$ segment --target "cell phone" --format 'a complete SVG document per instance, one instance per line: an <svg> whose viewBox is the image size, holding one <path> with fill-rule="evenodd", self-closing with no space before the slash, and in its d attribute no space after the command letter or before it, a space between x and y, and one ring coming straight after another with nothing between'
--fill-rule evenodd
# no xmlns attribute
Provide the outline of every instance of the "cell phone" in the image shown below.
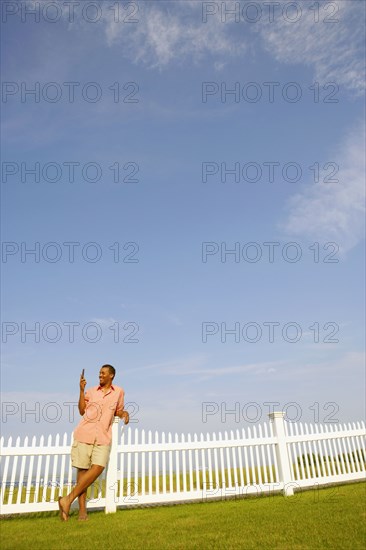
<svg viewBox="0 0 366 550"><path fill-rule="evenodd" d="M85 369L83 369L81 374L81 378L84 378L84 373Z"/></svg>

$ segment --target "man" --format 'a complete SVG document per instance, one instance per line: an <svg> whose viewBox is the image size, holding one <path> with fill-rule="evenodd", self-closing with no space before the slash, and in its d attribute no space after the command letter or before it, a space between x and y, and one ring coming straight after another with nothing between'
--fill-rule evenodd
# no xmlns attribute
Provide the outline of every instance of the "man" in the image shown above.
<svg viewBox="0 0 366 550"><path fill-rule="evenodd" d="M68 521L69 511L73 501L78 497L79 509L79 520L87 520L86 499L86 492L88 488L102 473L108 462L110 450L112 433L112 425L115 415L124 420L127 425L129 421L129 414L124 409L124 390L112 384L115 374L115 368L110 365L102 365L99 374L99 385L90 389L85 392L86 381L84 377L84 368L80 377L80 394L78 406L79 412L83 417L74 432L74 440L72 445L71 454L72 465L77 468L77 482L75 486L67 496L58 499L61 521Z"/></svg>

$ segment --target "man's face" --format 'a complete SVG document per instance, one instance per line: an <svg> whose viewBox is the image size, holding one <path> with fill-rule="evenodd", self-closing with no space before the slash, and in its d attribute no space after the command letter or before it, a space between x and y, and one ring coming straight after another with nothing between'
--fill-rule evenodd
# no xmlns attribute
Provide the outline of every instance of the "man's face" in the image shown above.
<svg viewBox="0 0 366 550"><path fill-rule="evenodd" d="M100 386L103 386L109 383L112 383L113 377L108 368L101 368L99 374L99 378Z"/></svg>

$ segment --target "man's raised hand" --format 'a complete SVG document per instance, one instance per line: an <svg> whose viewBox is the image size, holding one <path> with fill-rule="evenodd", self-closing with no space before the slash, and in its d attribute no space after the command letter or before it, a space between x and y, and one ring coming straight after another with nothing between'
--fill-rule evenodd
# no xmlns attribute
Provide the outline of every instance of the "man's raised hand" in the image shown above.
<svg viewBox="0 0 366 550"><path fill-rule="evenodd" d="M84 370L83 368L80 378L80 391L82 391L82 393L85 389L86 383L87 383L85 378L84 377Z"/></svg>

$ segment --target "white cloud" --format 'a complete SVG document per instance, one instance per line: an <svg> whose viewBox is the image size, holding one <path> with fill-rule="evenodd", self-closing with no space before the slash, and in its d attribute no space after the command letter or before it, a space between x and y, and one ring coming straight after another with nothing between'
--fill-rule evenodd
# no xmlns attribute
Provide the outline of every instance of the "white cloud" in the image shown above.
<svg viewBox="0 0 366 550"><path fill-rule="evenodd" d="M361 125L349 132L339 150L334 156L338 160L339 171L333 179L338 179L338 182L330 183L320 182L309 186L301 193L294 195L289 202L289 213L282 227L290 235L325 242L336 242L340 248L340 253L344 253L358 244L364 237L365 195L365 136L364 129Z"/></svg>
<svg viewBox="0 0 366 550"><path fill-rule="evenodd" d="M339 10L333 14L328 2L319 2L319 22L314 22L315 14L314 9L310 9L308 0L296 3L301 9L301 16L297 22L286 21L281 6L276 8L274 20L270 21L267 10L262 10L262 16L258 22L251 24L242 20L237 24L232 17L223 22L219 13L209 17L206 23L202 22L202 3L188 1L139 3L140 9L137 24L122 25L114 21L112 14L106 15L105 33L108 45L120 45L124 56L128 56L133 62L145 64L152 68L161 68L188 58L195 63L204 59L207 54L213 56L213 66L218 72L224 67L228 59L237 57L249 52L250 47L257 38L263 43L264 47L277 61L288 64L304 64L314 70L314 78L322 84L332 81L360 95L364 89L364 30L363 25L364 7L362 2L340 0L334 4ZM339 21L334 23L323 21L327 18ZM289 17L294 17L289 9Z"/></svg>
<svg viewBox="0 0 366 550"><path fill-rule="evenodd" d="M321 362L309 361L300 364L295 368L283 371L278 375L288 380L294 379L313 380L315 376L319 383L320 385L320 378L325 378L330 379L332 376L333 381L337 378L350 377L355 379L355 373L364 375L365 357L365 352L361 351L349 351L335 359L329 359Z"/></svg>
<svg viewBox="0 0 366 550"><path fill-rule="evenodd" d="M166 374L179 373L181 374L190 373L205 364L207 360L207 356L204 354L197 354L187 357L185 357L162 362L149 364L134 368L125 370L126 373L131 372L147 371L152 370L154 375Z"/></svg>
<svg viewBox="0 0 366 550"><path fill-rule="evenodd" d="M301 16L297 22L287 22L284 17L276 17L272 23L265 21L256 29L260 32L265 48L278 61L290 64L302 63L313 69L315 80L322 84L329 82L335 82L339 85L351 90L357 95L361 95L365 88L364 57L364 27L362 22L364 18L364 7L363 2L341 0L332 4L339 9L332 14L333 10L329 10L329 3L321 1L319 9L319 22L314 22L315 12L309 9L309 2L297 2L302 10ZM339 19L336 23L324 22L325 18L332 19Z"/></svg>
<svg viewBox="0 0 366 550"><path fill-rule="evenodd" d="M264 362L236 365L231 365L216 368L208 367L203 367L181 370L173 368L167 371L167 374L176 375L198 375L202 376L206 379L221 376L240 374L247 373L245 374L262 375L270 373L274 373L276 369L274 369L283 363L276 361L272 361L270 362Z"/></svg>
<svg viewBox="0 0 366 550"><path fill-rule="evenodd" d="M204 24L201 17L200 4L193 2L174 2L174 10L169 3L141 3L138 23L127 25L121 25L115 22L111 14L105 29L108 45L122 44L124 54L136 63L140 62L153 68L163 68L171 62L176 62L188 58L196 62L202 59L204 55L210 54L216 56L235 56L244 52L246 48L242 38L235 39L231 36L229 26L222 24L219 19L213 18ZM218 69L223 66L222 62L215 62Z"/></svg>
<svg viewBox="0 0 366 550"><path fill-rule="evenodd" d="M92 318L91 321L92 322L97 324L103 328L105 329L109 328L108 329L116 323L122 323L121 319L120 321L119 321L111 317L107 318Z"/></svg>
<svg viewBox="0 0 366 550"><path fill-rule="evenodd" d="M219 367L213 367L209 365L210 359L208 355L204 354L197 354L191 356L158 363L151 364L135 368L125 372L147 371L151 370L154 375L177 376L190 376L200 380L205 380L216 377L246 373L246 374L259 375L274 373L277 367L283 365L283 362L274 361L244 364L238 365L230 365Z"/></svg>
<svg viewBox="0 0 366 550"><path fill-rule="evenodd" d="M119 21L113 9L103 9L101 19L96 25L95 30L101 28L108 45L120 48L120 53L135 63L141 63L146 66L159 69L187 60L197 64L211 56L214 69L219 72L228 61L256 51L257 41L279 62L289 64L304 64L314 72L314 79L322 84L332 81L360 96L365 88L364 57L364 2L356 0L340 0L333 2L319 1L319 21L315 22L316 11L309 0L299 0L295 3L302 12L297 22L287 21L282 12L286 2L274 7L274 21L269 19L269 8L261 5L262 15L256 23L247 23L241 14L239 23L229 16L226 21L222 21L221 10L208 17L206 22L202 22L202 2L188 0L164 1L138 1L139 11L132 17L136 22L123 22L128 12L121 11ZM69 30L86 31L95 28L81 17L81 5L75 11L74 23L68 23L68 9L61 9L62 16ZM59 74L61 60L55 65L53 55L46 59L48 73L56 67ZM227 8L237 6L240 15L245 2L226 2ZM291 8L287 8L288 17L294 17ZM26 0L33 8L37 3L33 0ZM44 61L39 65L44 73ZM69 67L62 65L64 72ZM328 20L339 20L334 24ZM35 68L31 67L33 76ZM222 5L217 1L216 6Z"/></svg>

